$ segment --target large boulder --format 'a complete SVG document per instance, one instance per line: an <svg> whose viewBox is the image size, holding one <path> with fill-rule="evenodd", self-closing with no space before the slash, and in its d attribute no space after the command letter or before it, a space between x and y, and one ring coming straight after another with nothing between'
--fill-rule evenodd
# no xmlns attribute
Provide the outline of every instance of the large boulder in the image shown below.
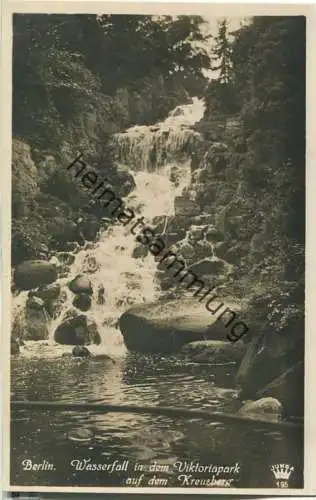
<svg viewBox="0 0 316 500"><path fill-rule="evenodd" d="M55 319L59 316L64 308L65 304L68 300L68 298L66 290L60 290L60 292L57 298L54 298L45 300L45 309L51 317L51 318Z"/></svg>
<svg viewBox="0 0 316 500"><path fill-rule="evenodd" d="M74 347L72 351L72 355L75 357L90 357L91 355L90 351L84 346L80 346L78 345Z"/></svg>
<svg viewBox="0 0 316 500"><path fill-rule="evenodd" d="M49 233L52 238L52 245L55 250L62 251L67 251L69 247L69 243L73 241L77 241L78 235L78 228L76 222L72 220L66 218L61 214L59 214L53 218L49 221L48 226Z"/></svg>
<svg viewBox="0 0 316 500"><path fill-rule="evenodd" d="M174 287L175 285L174 281L171 277L164 275L166 276L161 277L160 280L160 287L162 291L164 291L169 290L169 289Z"/></svg>
<svg viewBox="0 0 316 500"><path fill-rule="evenodd" d="M47 315L45 309L39 310L31 308L28 308L25 313L25 329L22 338L25 340L47 340L49 336L49 330L48 326Z"/></svg>
<svg viewBox="0 0 316 500"><path fill-rule="evenodd" d="M84 315L74 315L72 312L72 317L66 319L56 328L54 336L56 342L60 344L71 345L80 345L99 344L101 340L96 328L95 324L88 324L87 317Z"/></svg>
<svg viewBox="0 0 316 500"><path fill-rule="evenodd" d="M272 421L278 421L282 419L283 413L283 407L281 403L277 399L270 397L264 397L254 401L246 401L244 405L239 409L238 413L242 416L253 418L257 418L258 417Z"/></svg>
<svg viewBox="0 0 316 500"><path fill-rule="evenodd" d="M179 257L181 256L182 258L187 259L192 259L195 257L195 253L194 248L186 239L183 240L177 243L176 247L178 252L179 252Z"/></svg>
<svg viewBox="0 0 316 500"><path fill-rule="evenodd" d="M198 363L217 363L240 362L245 352L245 346L243 342L231 343L233 342L218 340L202 340L200 341L190 342L181 349L181 353L189 360Z"/></svg>
<svg viewBox="0 0 316 500"><path fill-rule="evenodd" d="M79 294L84 293L90 295L93 293L91 281L90 280L87 276L83 275L77 275L68 285L69 289L75 294Z"/></svg>
<svg viewBox="0 0 316 500"><path fill-rule="evenodd" d="M214 155L219 154L223 154L228 152L228 147L226 144L218 142L214 142L209 146L208 150L208 154L211 158Z"/></svg>
<svg viewBox="0 0 316 500"><path fill-rule="evenodd" d="M224 144L219 142L214 142L208 149L206 161L210 161L211 164L216 172L217 172L225 168L228 163L229 156L228 149L227 145Z"/></svg>
<svg viewBox="0 0 316 500"><path fill-rule="evenodd" d="M209 225L206 232L206 239L212 243L222 241L224 238L225 237L223 233L222 233L213 225Z"/></svg>
<svg viewBox="0 0 316 500"><path fill-rule="evenodd" d="M49 331L48 327L47 316L42 299L33 296L28 298L25 308L18 313L14 318L12 326L12 336L16 339L31 340L35 341L40 340L47 340L49 336Z"/></svg>
<svg viewBox="0 0 316 500"><path fill-rule="evenodd" d="M30 260L22 263L17 266L14 273L14 282L17 288L23 290L30 290L38 287L42 285L53 283L57 278L57 269L55 264L42 260Z"/></svg>
<svg viewBox="0 0 316 500"><path fill-rule="evenodd" d="M90 309L91 305L91 296L85 293L83 293L75 296L73 303L74 306L82 311L86 311Z"/></svg>
<svg viewBox="0 0 316 500"><path fill-rule="evenodd" d="M184 299L182 300L165 300L149 304L134 307L125 312L120 318L119 322L119 326L123 336L126 347L130 350L146 353L170 353L179 351L183 345L193 341L204 339L223 340L230 331L221 320L216 320L216 316L212 314L196 299Z"/></svg>
<svg viewBox="0 0 316 500"><path fill-rule="evenodd" d="M185 113L182 107L181 106L177 106L170 114L170 116L181 116L185 114Z"/></svg>
<svg viewBox="0 0 316 500"><path fill-rule="evenodd" d="M225 274L230 271L230 266L223 260L216 257L212 257L208 258L205 258L198 262L194 264L190 267L190 270L200 276L205 275L218 275Z"/></svg>
<svg viewBox="0 0 316 500"><path fill-rule="evenodd" d="M35 292L28 292L30 293L34 293L34 296L38 297L44 301L44 303L48 301L50 301L57 300L60 295L60 291L61 289L60 285L56 283L56 284L47 285L39 287Z"/></svg>
<svg viewBox="0 0 316 500"><path fill-rule="evenodd" d="M94 217L86 217L81 223L78 229L79 229L83 237L86 241L93 241L96 239L98 232L100 229L100 224L96 218Z"/></svg>
<svg viewBox="0 0 316 500"><path fill-rule="evenodd" d="M41 310L44 308L44 302L41 298L34 296L30 296L27 301L26 306L28 309Z"/></svg>
<svg viewBox="0 0 316 500"><path fill-rule="evenodd" d="M124 197L131 193L135 187L135 182L130 180L126 180L122 185L120 188L120 196L123 197Z"/></svg>
<svg viewBox="0 0 316 500"><path fill-rule="evenodd" d="M196 256L198 259L202 259L206 257L209 257L213 255L213 245L209 242L207 240L203 239L195 243L194 247Z"/></svg>
<svg viewBox="0 0 316 500"><path fill-rule="evenodd" d="M207 227L206 225L191 225L188 234L188 241L193 242L197 241L202 239L206 231Z"/></svg>
<svg viewBox="0 0 316 500"><path fill-rule="evenodd" d="M126 196L134 190L136 186L136 184L133 176L124 165L118 165L117 168L116 177L117 181L117 185L115 186L116 192L118 192L119 196L123 197Z"/></svg>

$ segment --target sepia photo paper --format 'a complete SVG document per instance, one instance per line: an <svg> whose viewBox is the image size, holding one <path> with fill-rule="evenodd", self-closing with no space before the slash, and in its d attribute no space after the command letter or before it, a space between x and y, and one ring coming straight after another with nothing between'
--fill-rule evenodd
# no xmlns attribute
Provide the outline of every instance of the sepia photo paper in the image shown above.
<svg viewBox="0 0 316 500"><path fill-rule="evenodd" d="M315 461L311 452L315 449L315 377L312 370L315 341L312 337L313 251L312 195L313 127L314 8L310 5L213 4L34 2L4 2L2 21L2 217L3 395L4 489L11 492L136 493L283 495L315 494Z"/></svg>

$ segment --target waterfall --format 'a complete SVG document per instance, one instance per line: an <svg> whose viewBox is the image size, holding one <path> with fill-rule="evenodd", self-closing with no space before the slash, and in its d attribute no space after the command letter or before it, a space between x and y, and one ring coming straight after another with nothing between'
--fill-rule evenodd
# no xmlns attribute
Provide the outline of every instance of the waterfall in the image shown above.
<svg viewBox="0 0 316 500"><path fill-rule="evenodd" d="M128 165L133 169L138 170L154 170L173 161L187 157L194 147L200 136L198 132L193 131L190 127L202 118L204 112L205 106L203 101L193 97L192 104L179 106L172 111L164 122L158 123L152 126L133 126L123 133L115 134L114 139L118 152L119 161Z"/></svg>
<svg viewBox="0 0 316 500"><path fill-rule="evenodd" d="M117 328L117 320L123 312L133 305L157 300L161 292L156 277L157 268L154 258L150 253L146 257L134 258L133 252L137 244L135 238L128 228L117 222L101 232L99 239L95 244L88 243L78 252L67 276L59 278L58 282L61 286L64 296L63 306L57 318L49 322L49 342L35 341L27 343L29 348L25 352L25 356L37 353L47 356L57 355L61 352L71 351L72 346L57 345L54 341L54 332L65 316L66 312L75 308L72 304L73 296L67 284L78 274L87 274L92 282L93 292L92 307L85 313L89 322L95 322L103 342L98 346L89 346L89 350L95 353L104 352L113 356L120 356L125 350L121 334ZM189 155L183 149L199 135L189 128L202 117L204 110L204 103L195 98L192 103L177 107L165 121L154 126L136 126L115 137L120 162L125 164L133 175L136 183L136 188L125 200L127 206L135 209L149 224L155 216L166 216L166 221L174 212L174 199L189 185L191 177ZM20 311L27 298L27 293L23 292L18 296L13 298L13 310ZM102 286L105 291L103 304L98 303L98 291ZM151 159L155 148L155 163ZM181 154L181 161L177 160L177 154Z"/></svg>

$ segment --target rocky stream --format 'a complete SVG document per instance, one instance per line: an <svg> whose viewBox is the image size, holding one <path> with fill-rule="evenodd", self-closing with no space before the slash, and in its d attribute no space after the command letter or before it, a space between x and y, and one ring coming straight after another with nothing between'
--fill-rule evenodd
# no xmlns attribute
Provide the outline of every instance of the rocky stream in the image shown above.
<svg viewBox="0 0 316 500"><path fill-rule="evenodd" d="M276 421L297 419L301 417L295 385L303 378L303 366L294 344L281 346L287 354L280 365L274 343L251 332L236 343L227 340L224 326L187 290L182 289L165 269L160 269L148 248L138 243L128 228L105 215L94 241L68 242L68 249L55 251L42 260L26 261L18 265L13 271L11 360L13 400L52 401L175 406L257 416ZM111 413L102 415L91 412L76 413L65 410L59 413L31 410L12 410L12 478L19 485L102 486L125 485L129 474L77 471L70 465L74 458L92 457L93 462L127 460L131 463L157 463L170 465L162 475L167 481L167 486L182 486L172 465L178 460L195 460L207 464L240 464L241 472L233 485L237 487L276 487L269 461L292 464L297 468L292 480L293 487L302 483L302 432L288 432L281 427L274 430L261 428L260 422L244 427L236 423L210 422L172 417ZM193 126L203 117L204 103L194 98L192 103L177 107L164 122L149 126L135 126L113 137L121 169L133 177L133 187L124 199L128 205L150 222L165 239L167 246L183 258L188 266L198 265L199 275L219 288L234 278L234 264L223 257L224 232L218 225L208 198L213 172L209 165L219 168L226 151L225 144L215 142L199 163L193 154L202 138ZM55 464L64 464L51 472L33 472L31 476L19 465L27 457L38 463L45 458ZM241 313L248 310L247 298L225 295L225 303Z"/></svg>

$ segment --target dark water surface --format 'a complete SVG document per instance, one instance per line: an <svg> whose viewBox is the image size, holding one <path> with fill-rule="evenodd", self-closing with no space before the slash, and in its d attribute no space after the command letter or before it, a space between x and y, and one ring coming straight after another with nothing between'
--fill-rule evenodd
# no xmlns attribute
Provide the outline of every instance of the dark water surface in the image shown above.
<svg viewBox="0 0 316 500"><path fill-rule="evenodd" d="M12 411L11 442L11 484L22 486L152 486L187 487L180 475L186 474L196 478L210 479L213 474L196 472L181 472L175 464L193 461L206 465L237 467L238 473L225 474L217 477L233 478L232 487L245 487L276 488L276 482L270 469L271 465L280 463L293 465L294 469L289 482L289 487L302 487L303 453L302 437L298 432L264 430L260 425L241 425L234 423L208 422L204 420L124 413L96 414L92 412L42 411L29 409ZM79 402L98 402L118 404L173 406L231 412L235 412L238 405L236 391L232 389L234 372L233 366L210 367L181 364L174 359L155 360L149 357L128 355L114 364L103 359L82 360L73 358L41 359L16 358L12 360L12 400L21 400ZM125 471L78 471L70 465L72 460L91 459L91 463L108 464L117 460L120 465L127 459ZM23 470L22 462L28 458L34 464L41 464L45 460L54 466L54 470ZM141 485L131 484L132 480L138 480L142 473ZM147 470L140 471L142 464Z"/></svg>

